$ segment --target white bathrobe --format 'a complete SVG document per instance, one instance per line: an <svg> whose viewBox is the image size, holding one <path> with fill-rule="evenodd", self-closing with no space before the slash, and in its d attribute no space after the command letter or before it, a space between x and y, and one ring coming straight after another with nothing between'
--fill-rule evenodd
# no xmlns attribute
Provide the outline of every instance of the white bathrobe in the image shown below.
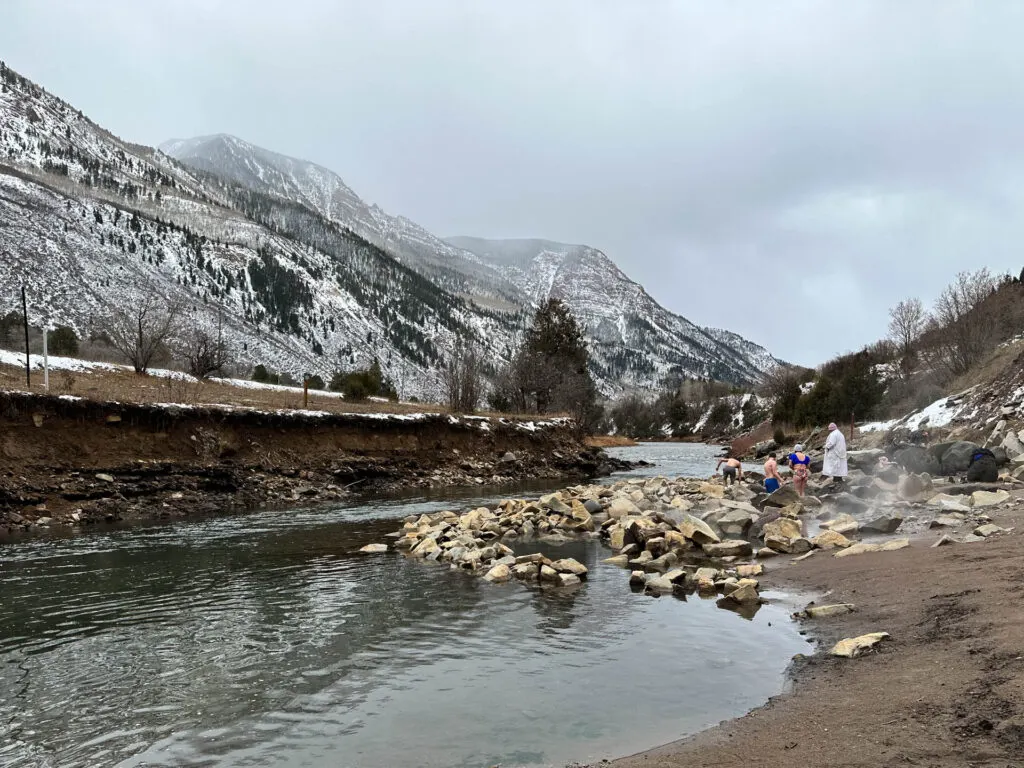
<svg viewBox="0 0 1024 768"><path fill-rule="evenodd" d="M822 475L834 477L846 477L848 473L847 451L845 438L840 428L831 431L825 443Z"/></svg>

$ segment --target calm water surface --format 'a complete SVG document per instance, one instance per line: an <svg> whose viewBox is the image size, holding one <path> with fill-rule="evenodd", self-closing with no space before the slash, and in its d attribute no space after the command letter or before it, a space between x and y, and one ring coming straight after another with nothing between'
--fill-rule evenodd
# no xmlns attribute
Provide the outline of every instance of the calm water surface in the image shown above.
<svg viewBox="0 0 1024 768"><path fill-rule="evenodd" d="M65 537L23 539L0 548L0 765L13 767L158 766L286 766L383 768L409 766L539 766L622 755L682 736L753 707L780 690L789 657L807 649L782 603L763 607L751 621L699 599L647 598L630 592L625 572L599 563L609 553L593 541L542 550L575 557L591 567L590 581L574 592L532 589L516 584L494 586L442 566L412 562L397 555L363 556L350 553L396 527L395 518L413 512L466 507L483 500L479 490L431 498L420 496L309 511L293 510ZM655 473L708 475L715 449L676 444L626 449L622 456L662 461Z"/></svg>

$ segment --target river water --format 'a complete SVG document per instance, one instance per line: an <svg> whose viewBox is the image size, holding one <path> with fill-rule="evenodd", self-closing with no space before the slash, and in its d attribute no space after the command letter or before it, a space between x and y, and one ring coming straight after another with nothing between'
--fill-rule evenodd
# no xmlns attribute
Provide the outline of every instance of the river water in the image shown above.
<svg viewBox="0 0 1024 768"><path fill-rule="evenodd" d="M599 563L609 553L595 542L577 542L543 551L577 558L591 568L590 580L573 592L486 583L462 573L392 555L353 555L352 551L396 528L395 519L408 513L469 506L502 497L495 489L354 503L327 509L278 511L59 537L24 538L0 547L0 765L18 768L185 766L423 767L546 766L626 754L683 736L758 705L781 690L790 656L809 648L787 616L792 607L784 601L764 606L751 621L717 607L711 600L644 597L630 592L625 571ZM623 457L661 461L654 473L708 475L713 468L714 448L674 444L615 450Z"/></svg>

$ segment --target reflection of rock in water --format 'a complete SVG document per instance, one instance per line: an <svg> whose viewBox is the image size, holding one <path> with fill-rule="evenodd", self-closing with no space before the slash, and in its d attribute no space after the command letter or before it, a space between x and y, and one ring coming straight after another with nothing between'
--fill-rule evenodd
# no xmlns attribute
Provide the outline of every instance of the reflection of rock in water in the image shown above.
<svg viewBox="0 0 1024 768"><path fill-rule="evenodd" d="M761 603L729 603L719 600L717 602L720 609L732 612L748 620L752 620L761 608Z"/></svg>

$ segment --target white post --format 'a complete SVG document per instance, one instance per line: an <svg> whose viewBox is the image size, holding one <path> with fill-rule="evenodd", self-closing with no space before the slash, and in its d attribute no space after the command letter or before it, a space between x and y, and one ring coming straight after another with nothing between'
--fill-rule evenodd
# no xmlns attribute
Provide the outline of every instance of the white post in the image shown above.
<svg viewBox="0 0 1024 768"><path fill-rule="evenodd" d="M44 387L45 391L49 391L48 353L48 324L44 324L43 333L43 352L44 374Z"/></svg>

